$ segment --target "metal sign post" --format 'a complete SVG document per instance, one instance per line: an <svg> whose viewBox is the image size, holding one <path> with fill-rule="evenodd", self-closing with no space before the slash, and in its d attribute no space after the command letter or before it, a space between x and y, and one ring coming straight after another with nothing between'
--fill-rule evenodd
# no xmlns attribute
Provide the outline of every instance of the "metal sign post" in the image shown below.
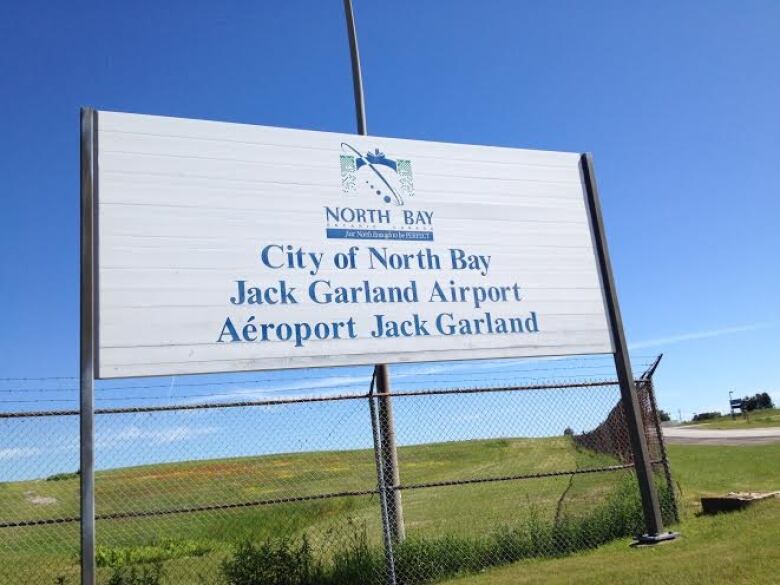
<svg viewBox="0 0 780 585"><path fill-rule="evenodd" d="M383 530L385 537L386 558L388 562L387 578L390 585L394 585L396 580L392 549L394 544L403 541L405 536L401 496L399 488L400 478L395 437L394 420L390 393L389 370L386 364L376 364L373 377L376 382L378 409L374 410L373 396L369 398L372 406L372 421L378 429L379 436L375 438L375 451L378 447L381 460L377 461L379 484L378 488L383 496L382 514ZM367 128L360 58L353 9L351 0L344 0L344 5L350 49L357 128L358 135L367 135Z"/></svg>
<svg viewBox="0 0 780 585"><path fill-rule="evenodd" d="M385 466L382 460L382 450L380 424L374 393L377 372L375 368L370 391L368 397L372 430L373 447L377 479L377 487L379 498L382 527L383 545L385 555L385 576L387 585L397 585L395 570L394 549L393 544L394 540L389 520L387 484L385 477Z"/></svg>
<svg viewBox="0 0 780 585"><path fill-rule="evenodd" d="M732 398L734 391L729 391L730 405L730 413L732 420L736 420L736 416L735 409L739 409L741 413L745 413L744 403L742 399L734 399Z"/></svg>
<svg viewBox="0 0 780 585"><path fill-rule="evenodd" d="M379 426L381 438L381 445L382 463L384 467L383 477L385 481L385 486L391 489L387 499L388 517L392 539L394 543L402 542L405 538L405 530L400 485L400 473L398 463L393 410L390 393L389 372L386 365L380 364L375 367L376 386L378 393L379 415Z"/></svg>
<svg viewBox="0 0 780 585"><path fill-rule="evenodd" d="M95 511L94 488L94 402L95 348L94 340L95 322L94 306L95 280L96 217L94 203L96 193L97 153L97 113L90 108L82 108L80 118L81 136L80 145L81 223L80 262L81 269L80 282L80 516L81 538L81 585L95 585Z"/></svg>
<svg viewBox="0 0 780 585"><path fill-rule="evenodd" d="M645 435L643 422L628 351L607 244L595 175L592 156L587 152L581 156L580 165L587 196L587 202L599 268L614 348L615 365L621 393L621 397L642 501L646 532L638 538L639 542L649 544L676 538L676 533L663 532L663 524L658 497L653 478L653 470Z"/></svg>
<svg viewBox="0 0 780 585"><path fill-rule="evenodd" d="M355 106L356 110L357 132L361 135L367 135L364 95L363 90L361 66L353 10L351 0L344 0L344 6L347 25L351 60Z"/></svg>

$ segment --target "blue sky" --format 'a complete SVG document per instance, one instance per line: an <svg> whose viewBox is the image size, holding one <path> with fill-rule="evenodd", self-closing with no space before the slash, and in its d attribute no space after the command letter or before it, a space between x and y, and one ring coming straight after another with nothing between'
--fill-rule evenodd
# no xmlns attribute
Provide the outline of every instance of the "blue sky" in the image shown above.
<svg viewBox="0 0 780 585"><path fill-rule="evenodd" d="M369 132L377 135L594 153L627 334L640 368L652 353L666 353L656 379L661 406L676 413L726 408L727 392L770 391L780 401L780 229L780 174L780 76L778 72L780 5L776 2L573 2L461 1L380 3L355 0L365 80ZM340 0L277 3L151 2L7 2L0 7L0 101L3 117L0 291L5 334L0 337L0 377L76 376L78 364L78 110L83 104L105 109L345 132L355 129L348 49ZM27 391L71 387L69 380L5 382L0 400L50 399L63 394ZM152 382L169 386L169 397L178 396L180 380ZM282 387L307 373L269 378Z"/></svg>

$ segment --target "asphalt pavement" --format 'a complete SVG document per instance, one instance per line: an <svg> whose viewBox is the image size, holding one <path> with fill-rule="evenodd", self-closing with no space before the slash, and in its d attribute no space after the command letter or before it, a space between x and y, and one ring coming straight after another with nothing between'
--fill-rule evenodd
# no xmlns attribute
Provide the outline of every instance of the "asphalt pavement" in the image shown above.
<svg viewBox="0 0 780 585"><path fill-rule="evenodd" d="M780 427L772 427L749 429L710 429L700 426L696 427L684 426L669 426L663 428L664 437L668 443L679 444L741 445L762 444L780 442Z"/></svg>

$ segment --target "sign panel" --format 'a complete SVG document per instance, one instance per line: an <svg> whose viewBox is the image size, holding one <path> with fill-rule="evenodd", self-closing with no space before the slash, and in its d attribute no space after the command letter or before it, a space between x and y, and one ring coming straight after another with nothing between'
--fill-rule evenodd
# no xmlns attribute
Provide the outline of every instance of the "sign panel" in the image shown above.
<svg viewBox="0 0 780 585"><path fill-rule="evenodd" d="M98 378L422 361L606 353L613 351L577 154L439 143L104 112L97 114L97 265L96 336Z"/></svg>

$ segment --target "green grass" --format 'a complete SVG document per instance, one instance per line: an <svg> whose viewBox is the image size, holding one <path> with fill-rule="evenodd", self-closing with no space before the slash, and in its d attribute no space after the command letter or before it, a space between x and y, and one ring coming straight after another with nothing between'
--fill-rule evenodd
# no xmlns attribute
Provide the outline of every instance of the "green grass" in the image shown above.
<svg viewBox="0 0 780 585"><path fill-rule="evenodd" d="M478 576L448 581L448 585L582 584L587 585L625 583L680 585L730 585L735 584L774 585L780 582L780 500L761 503L743 512L710 516L699 516L698 497L735 491L780 491L780 443L766 445L744 446L669 445L669 455L674 475L682 490L683 520L676 528L683 536L677 541L653 548L630 549L622 539L593 551L581 553L562 559L523 561L504 568L490 570Z"/></svg>
<svg viewBox="0 0 780 585"><path fill-rule="evenodd" d="M620 583L679 585L733 585L737 584L764 585L776 585L779 579L780 555L777 544L780 540L780 500L758 505L747 511L710 517L692 518L685 520L678 528L683 535L679 540L652 548L632 549L626 546L626 540L618 540L595 551L577 554L563 559L525 561L500 569L495 569L478 576L449 581L447 585L512 585L535 584L564 585L609 585Z"/></svg>
<svg viewBox="0 0 780 585"><path fill-rule="evenodd" d="M780 444L732 447L670 445L673 475L681 487L684 516L682 541L649 551L627 550L625 538L594 551L565 559L524 561L454 583L471 585L536 582L614 583L631 581L636 562L649 568L699 558L698 567L670 569L670 578L653 581L668 583L719 583L709 577L723 573L723 584L734 574L721 559L751 564L752 582L764 583L763 564L780 563L780 553L767 544L778 537L780 508L766 505L761 514L751 512L719 518L696 518L697 497L735 490L780 490ZM229 556L237 543L248 538L257 542L272 537L306 538L326 560L345 548L357 529L365 530L369 547L380 546L379 516L376 497L363 496L140 519L99 521L97 535L101 553L100 582L105 583L113 567L140 561L162 560L172 581L197 583L199 576L214 580L221 560ZM582 529L599 530L605 505L631 474L619 472L403 491L403 501L410 552L418 545L444 558L441 548L495 546L497 537L526 539L525 532L513 532L513 527L552 527L557 516L566 520L558 528L574 538ZM168 509L179 506L263 499L342 490L371 489L375 482L373 454L366 451L285 455L147 466L101 472L97 476L97 509L99 514L127 510ZM615 464L611 457L577 449L567 437L541 439L506 439L425 445L400 449L401 474L405 483L475 477L512 475ZM60 574L72 585L77 583L78 524L4 530L0 544L0 583L53 584ZM77 515L78 477L64 477L54 481L0 482L0 515L3 520ZM735 530L743 521L751 530ZM710 553L718 555L717 562L709 563Z"/></svg>
<svg viewBox="0 0 780 585"><path fill-rule="evenodd" d="M198 575L213 578L220 562L240 540L305 535L327 556L339 550L356 526L364 527L372 547L381 543L377 500L372 495L138 519L98 521L97 540L104 559L164 558L167 572L195 582ZM338 491L372 489L376 482L373 454L369 450L296 454L147 466L99 472L96 478L97 514L259 500ZM564 477L404 491L403 496L407 532L411 537L481 534L509 521L521 522L531 507L550 522L559 514L585 514L614 490L626 473L614 473ZM400 448L399 457L404 483L535 473L615 464L614 458L576 449L568 437L537 439L507 439L446 443ZM53 583L57 574L68 577L75 584L78 525L74 524L5 530L0 549L0 583ZM4 520L78 516L78 476L49 480L0 483L0 516ZM101 566L99 573L104 582L111 569ZM171 545L184 540L186 546ZM183 554L190 549L198 554Z"/></svg>
<svg viewBox="0 0 780 585"><path fill-rule="evenodd" d="M687 511L698 511L699 501L700 496L724 494L733 491L771 491L780 490L780 442L760 445L730 446L673 445L667 447L675 481L679 484Z"/></svg>
<svg viewBox="0 0 780 585"><path fill-rule="evenodd" d="M734 421L729 414L708 421L685 423L688 426L693 426L711 429L740 429L757 428L776 427L780 426L780 409L763 409L750 412L746 416L742 414L737 415Z"/></svg>

